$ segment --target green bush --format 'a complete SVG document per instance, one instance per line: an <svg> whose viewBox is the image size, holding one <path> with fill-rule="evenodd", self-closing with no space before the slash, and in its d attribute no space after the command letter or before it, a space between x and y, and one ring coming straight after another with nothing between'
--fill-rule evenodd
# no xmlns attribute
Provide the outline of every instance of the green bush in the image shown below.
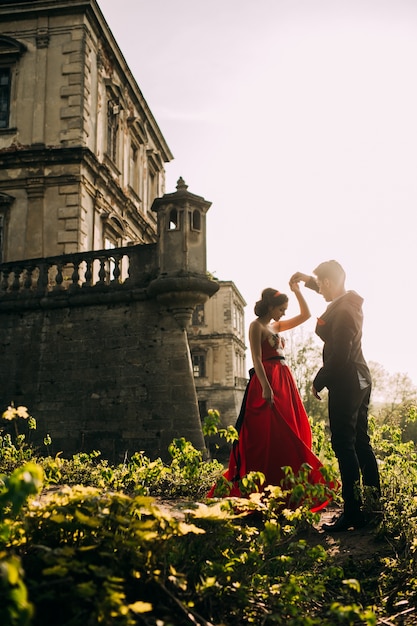
<svg viewBox="0 0 417 626"><path fill-rule="evenodd" d="M414 492L417 481L417 453L413 441L405 441L403 428L371 423L371 435L381 469L382 497L379 503L364 491L366 504L379 512L379 523L369 531L377 544L386 546L384 552L357 561L339 554L338 559L326 549L325 536L317 531L318 514L310 512L311 503L324 496L319 487L306 482L307 466L296 477L288 467L284 485L270 486L243 499L205 499L205 494L224 469L218 462L204 460L201 452L181 437L170 444L171 464L151 459L139 451L122 465L113 467L97 453L75 455L70 459L38 455L20 432L23 407L9 408L19 428L1 438L0 457L0 603L1 626L55 626L104 625L183 626L190 624L234 626L245 624L303 626L324 626L390 623L413 624L417 585L417 504ZM313 424L314 445L331 477L337 468L324 423ZM245 477L249 493L260 476ZM216 414L211 415L210 431L217 435ZM232 430L225 429L224 436L234 437Z"/></svg>

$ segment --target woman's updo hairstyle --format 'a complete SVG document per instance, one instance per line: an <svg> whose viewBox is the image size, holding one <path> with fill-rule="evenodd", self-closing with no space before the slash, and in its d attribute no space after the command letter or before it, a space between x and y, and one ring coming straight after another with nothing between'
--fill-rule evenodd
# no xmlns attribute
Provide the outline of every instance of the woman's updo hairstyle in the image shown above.
<svg viewBox="0 0 417 626"><path fill-rule="evenodd" d="M254 312L257 317L261 317L267 313L270 307L279 306L283 304L288 302L288 296L285 294L280 292L275 289L269 288L265 288L262 292L260 300L255 303Z"/></svg>

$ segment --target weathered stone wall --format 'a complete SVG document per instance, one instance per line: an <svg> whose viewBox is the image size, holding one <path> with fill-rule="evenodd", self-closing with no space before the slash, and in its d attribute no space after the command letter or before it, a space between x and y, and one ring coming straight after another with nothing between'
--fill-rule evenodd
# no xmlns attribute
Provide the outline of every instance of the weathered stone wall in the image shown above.
<svg viewBox="0 0 417 626"><path fill-rule="evenodd" d="M13 402L15 406L25 405L38 423L33 440L41 445L47 433L52 439L51 454L62 451L65 457L79 451L98 450L112 462L119 462L136 451L143 451L152 458L168 459L167 447L174 437L184 437L200 450L205 449L184 321L190 313L194 302L203 301L218 289L217 285L202 275L158 276L158 246L152 244L0 264L0 413ZM125 279L120 278L123 266L126 272Z"/></svg>
<svg viewBox="0 0 417 626"><path fill-rule="evenodd" d="M12 401L17 405L25 405L37 420L36 438L40 443L48 432L52 439L52 454L62 451L67 455L79 451L99 450L113 462L122 460L125 454L143 450L152 457L166 457L167 447L174 436L188 438L200 449L204 446L196 410L196 398L186 337L173 317L150 300L140 291L113 294L99 302L86 305L74 304L68 296L68 304L51 308L38 307L19 311L16 305L13 311L0 310L0 345L2 349L0 364L0 407L3 411Z"/></svg>

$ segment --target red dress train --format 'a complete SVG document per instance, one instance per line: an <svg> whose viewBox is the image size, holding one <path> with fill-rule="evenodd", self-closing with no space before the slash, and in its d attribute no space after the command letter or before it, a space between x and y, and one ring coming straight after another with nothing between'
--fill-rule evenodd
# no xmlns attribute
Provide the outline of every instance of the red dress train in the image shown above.
<svg viewBox="0 0 417 626"><path fill-rule="evenodd" d="M239 479L252 471L261 472L265 475L265 485L279 485L284 477L283 466L290 466L296 475L303 464L308 463L312 468L309 475L309 483L326 483L320 471L322 463L311 449L312 443L312 433L306 412L292 374L284 359L266 338L262 345L262 359L266 375L274 392L274 403L272 407L262 396L262 388L257 376L253 371L247 387L240 417L238 421L239 439L234 445L230 456L228 469L223 476L233 484L229 496L241 497L238 484ZM328 500L313 507L312 511L318 511L327 504ZM214 497L215 484L208 493L208 497ZM242 422L239 430L240 418Z"/></svg>

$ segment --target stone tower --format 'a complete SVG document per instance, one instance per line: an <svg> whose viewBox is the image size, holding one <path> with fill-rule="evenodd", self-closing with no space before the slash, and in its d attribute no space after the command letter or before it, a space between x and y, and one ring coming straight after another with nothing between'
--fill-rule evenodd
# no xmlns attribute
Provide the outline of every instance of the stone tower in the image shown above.
<svg viewBox="0 0 417 626"><path fill-rule="evenodd" d="M185 330L190 321L192 312L196 305L204 302L217 291L218 287L214 281L207 281L206 272L206 212L212 204L203 198L189 192L184 180L180 178L177 184L177 191L155 199L151 209L157 213L157 227L159 238L159 277L149 285L149 293L154 296L172 312L183 330Z"/></svg>
<svg viewBox="0 0 417 626"><path fill-rule="evenodd" d="M211 203L188 192L181 179L176 192L155 200L154 209L158 215L157 243L0 263L0 344L4 347L0 364L0 407L11 403L26 405L38 421L37 442L40 446L46 433L51 435L55 452L62 451L66 456L81 450L99 449L108 460L120 462L128 454L141 450L150 456L166 458L169 445L174 438L184 438L201 450L205 449L186 328L195 305L208 300L218 289L218 283L207 276L205 252L205 214ZM177 227L172 227L171 219L175 213L178 217ZM62 278L70 268L68 282Z"/></svg>

